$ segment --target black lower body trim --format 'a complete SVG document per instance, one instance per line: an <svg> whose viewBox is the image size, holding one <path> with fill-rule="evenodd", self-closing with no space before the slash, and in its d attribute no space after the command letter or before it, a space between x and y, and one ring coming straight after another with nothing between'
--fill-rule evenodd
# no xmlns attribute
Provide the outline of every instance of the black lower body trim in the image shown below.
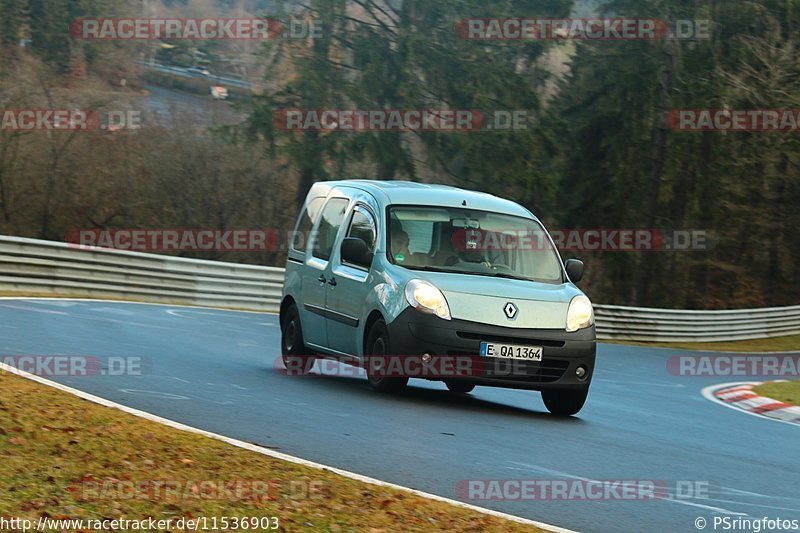
<svg viewBox="0 0 800 533"><path fill-rule="evenodd" d="M359 320L360 319L331 310L307 304L304 304L304 309L312 313L320 315L324 317L344 324L352 327L357 328L359 324Z"/></svg>

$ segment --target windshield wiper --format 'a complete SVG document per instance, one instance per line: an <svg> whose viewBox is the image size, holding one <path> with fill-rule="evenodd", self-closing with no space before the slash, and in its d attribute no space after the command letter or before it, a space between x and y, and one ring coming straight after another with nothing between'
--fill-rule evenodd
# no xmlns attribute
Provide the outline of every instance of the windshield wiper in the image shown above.
<svg viewBox="0 0 800 533"><path fill-rule="evenodd" d="M527 278L518 277L511 274L498 272L488 273L484 275L495 277L507 279L512 279L524 281L534 281L533 279Z"/></svg>
<svg viewBox="0 0 800 533"><path fill-rule="evenodd" d="M435 272L450 273L464 273L461 271L456 271L449 269L428 265L417 265L413 266L409 265L402 265L406 268L413 270L419 270Z"/></svg>
<svg viewBox="0 0 800 533"><path fill-rule="evenodd" d="M505 273L488 273L484 275L490 276L508 279L513 279L523 281L528 281L542 283L553 283L553 281L544 280L533 278L520 277ZM563 277L560 283L564 282Z"/></svg>
<svg viewBox="0 0 800 533"><path fill-rule="evenodd" d="M463 273L481 276L490 277L494 277L506 279L510 279L522 281L536 281L535 279L516 276L515 275L501 272L463 272Z"/></svg>

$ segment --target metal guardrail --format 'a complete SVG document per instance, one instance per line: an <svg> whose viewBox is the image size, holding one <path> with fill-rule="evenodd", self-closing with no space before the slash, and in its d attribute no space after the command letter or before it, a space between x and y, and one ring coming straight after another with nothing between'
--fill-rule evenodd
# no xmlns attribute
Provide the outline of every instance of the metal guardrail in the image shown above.
<svg viewBox="0 0 800 533"><path fill-rule="evenodd" d="M200 260L98 248L87 249L64 243L13 237L0 236L0 291L5 292L105 298L132 298L153 302L233 308L276 312L279 306L284 270L279 268ZM795 334L800 334L800 306L742 310L698 311L626 307L610 305L595 305L599 339L672 342L681 341L705 342L754 339Z"/></svg>
<svg viewBox="0 0 800 533"><path fill-rule="evenodd" d="M153 62L152 63L141 60L135 60L134 62L144 68L164 73L177 75L182 77L193 78L208 81L209 83L222 84L243 89L252 89L253 85L248 80L239 79L213 74L206 75L191 71L187 68L171 66Z"/></svg>
<svg viewBox="0 0 800 533"><path fill-rule="evenodd" d="M155 302L274 311L278 309L283 284L283 269L166 256L98 248L87 249L65 243L1 236L0 241L0 291L111 298L133 298Z"/></svg>
<svg viewBox="0 0 800 533"><path fill-rule="evenodd" d="M675 342L684 341L707 342L756 339L796 334L800 334L800 306L766 308L741 310L699 311L628 307L609 305L595 305L598 339L609 339L660 342Z"/></svg>

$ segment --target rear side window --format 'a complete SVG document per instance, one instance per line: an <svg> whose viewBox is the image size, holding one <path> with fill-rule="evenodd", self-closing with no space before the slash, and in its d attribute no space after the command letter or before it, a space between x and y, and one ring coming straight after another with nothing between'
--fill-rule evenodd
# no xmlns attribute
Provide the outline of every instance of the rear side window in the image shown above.
<svg viewBox="0 0 800 533"><path fill-rule="evenodd" d="M312 235L312 255L317 258L327 261L329 260L335 243L336 237L344 219L344 217L349 201L344 198L332 198L326 205L323 211L316 230Z"/></svg>
<svg viewBox="0 0 800 533"><path fill-rule="evenodd" d="M304 253L308 242L311 231L320 215L320 211L324 203L324 197L315 197L307 203L299 217L291 241L291 249L298 252Z"/></svg>

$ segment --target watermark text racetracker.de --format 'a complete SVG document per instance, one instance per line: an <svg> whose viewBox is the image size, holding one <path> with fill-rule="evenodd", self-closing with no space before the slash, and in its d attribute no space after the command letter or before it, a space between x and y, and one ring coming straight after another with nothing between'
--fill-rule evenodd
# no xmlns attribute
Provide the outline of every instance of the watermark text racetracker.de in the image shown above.
<svg viewBox="0 0 800 533"><path fill-rule="evenodd" d="M534 124L535 114L529 110L497 110L489 111L478 109L283 109L274 111L273 124L277 129L291 131L350 132L395 132L399 131L418 132L468 132L491 131L513 131L526 130Z"/></svg>
<svg viewBox="0 0 800 533"><path fill-rule="evenodd" d="M94 131L103 130L111 132L122 130L137 130L142 128L141 110L109 110L103 111L91 109L0 109L0 130L10 132L49 131Z"/></svg>
<svg viewBox="0 0 800 533"><path fill-rule="evenodd" d="M576 252L637 251L708 251L714 246L715 235L705 230L682 230L623 228L586 228L582 229L552 229L547 232L540 230L498 229L494 230L470 229L462 229L454 232L451 241L455 249L461 251L541 251L550 249L548 235L552 238L553 243L559 250Z"/></svg>
<svg viewBox="0 0 800 533"><path fill-rule="evenodd" d="M189 500L232 501L251 500L256 501L301 500L323 498L323 482L318 480L295 479L291 480L200 479L85 479L68 486L67 490L83 501L113 501L140 500L166 502L172 503Z"/></svg>
<svg viewBox="0 0 800 533"><path fill-rule="evenodd" d="M136 40L230 40L263 41L279 39L323 38L323 24L321 19L292 19L285 22L274 18L83 18L74 20L70 25L70 33L73 38L81 40Z"/></svg>
<svg viewBox="0 0 800 533"><path fill-rule="evenodd" d="M158 252L193 251L197 252L218 251L270 252L288 248L281 241L279 231L271 229L166 228L152 229L125 228L103 229L73 229L68 232L66 242L72 246L82 249L104 248L127 251Z"/></svg>
<svg viewBox="0 0 800 533"><path fill-rule="evenodd" d="M671 499L687 500L710 499L719 493L719 485L708 480L674 480L628 479L591 480L583 479L483 479L461 480L456 484L455 491L458 498L464 501L627 501L636 502Z"/></svg>
<svg viewBox="0 0 800 533"><path fill-rule="evenodd" d="M485 377L497 378L501 377L528 376L531 372L530 363L538 360L535 354L531 353L529 362L523 359L488 358L472 355L433 355L429 354L385 355L381 356L373 355L364 356L358 364L350 364L330 359L319 359L309 355L301 355L293 357L285 365L281 356L276 357L272 366L277 372L296 377L322 377L326 378L345 377L364 377L368 374L376 377L432 379L463 379Z"/></svg>
<svg viewBox="0 0 800 533"><path fill-rule="evenodd" d="M540 18L471 18L459 20L455 27L456 34L462 39L471 40L496 40L519 41L569 40L611 41L680 39L703 40L709 39L711 35L711 21L706 19L696 20L683 19L670 22L661 19L649 18L574 18L562 19Z"/></svg>
<svg viewBox="0 0 800 533"><path fill-rule="evenodd" d="M584 252L707 251L714 247L717 237L707 230L687 229L634 229L586 228L582 229L555 229L548 233L540 230L456 230L450 238L454 249L460 251L550 251L550 236L555 246L561 251ZM82 249L106 248L115 250L148 252L207 251L272 252L286 251L290 249L303 250L315 238L316 232L283 231L271 228L253 229L182 228L95 228L91 229L71 229L65 239L69 245Z"/></svg>
<svg viewBox="0 0 800 533"><path fill-rule="evenodd" d="M45 378L66 377L123 376L142 376L152 372L152 363L150 359L136 356L111 356L103 357L79 355L20 355L0 354L0 363L12 369Z"/></svg>
<svg viewBox="0 0 800 533"><path fill-rule="evenodd" d="M704 132L708 131L725 132L796 132L800 130L800 109L678 109L667 112L666 123L674 132Z"/></svg>
<svg viewBox="0 0 800 533"><path fill-rule="evenodd" d="M674 376L693 377L761 377L784 378L800 378L800 354L794 355L787 354L745 355L729 354L731 355L682 355L670 357L667 361L667 371Z"/></svg>
<svg viewBox="0 0 800 533"><path fill-rule="evenodd" d="M321 359L313 355L295 355L284 359L281 355L274 358L273 369L276 373L292 377L317 378L365 377L426 379L436 381L471 381L483 379L529 378L533 375L556 378L561 374L556 370L542 366L542 350L519 347L494 349L486 346L484 355L423 354L351 356L345 360ZM586 381L591 377L591 370L582 365L575 370L579 380Z"/></svg>

